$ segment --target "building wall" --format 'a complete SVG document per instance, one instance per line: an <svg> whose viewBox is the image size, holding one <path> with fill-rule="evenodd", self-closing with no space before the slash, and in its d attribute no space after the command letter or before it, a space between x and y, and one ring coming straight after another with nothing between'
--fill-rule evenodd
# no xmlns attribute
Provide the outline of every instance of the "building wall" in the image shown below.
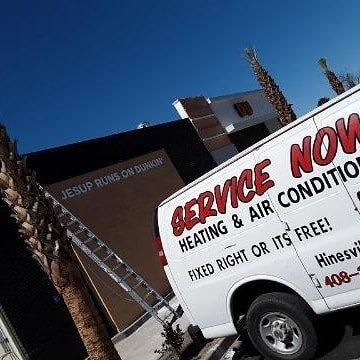
<svg viewBox="0 0 360 360"><path fill-rule="evenodd" d="M211 98L209 100L211 108L227 132L238 131L248 127L262 123L271 119L276 119L276 113L275 111L268 101L262 90L256 90L258 91L253 91ZM248 116L240 117L234 107L235 102L236 103L244 102L247 101L253 110L253 114Z"/></svg>
<svg viewBox="0 0 360 360"><path fill-rule="evenodd" d="M188 98L176 100L173 105L181 117L183 118L187 117L193 125L199 136L217 164L220 164L238 153L235 147L231 142L223 125L216 115L213 111L209 103L202 95L198 97Z"/></svg>
<svg viewBox="0 0 360 360"><path fill-rule="evenodd" d="M178 99L173 104L179 115L183 118L189 118L195 129L216 162L220 164L237 154L240 148L242 150L260 140L281 127L276 115L275 111L268 101L262 90L251 91L210 98L207 99L203 96Z"/></svg>
<svg viewBox="0 0 360 360"><path fill-rule="evenodd" d="M164 150L159 150L135 158L112 165L53 184L47 187L48 191L73 214L85 224L133 268L145 278L160 294L167 295L171 290L165 274L160 265L154 242L155 236L153 222L155 210L160 201L185 185ZM131 324L143 314L143 309L88 257L75 248L79 258L102 303L118 332ZM136 285L137 280L130 277L126 281L131 285ZM136 290L146 296L147 290L140 286ZM155 303L157 299L149 295L148 302ZM124 273L119 269L119 275Z"/></svg>
<svg viewBox="0 0 360 360"><path fill-rule="evenodd" d="M282 128L282 126L278 118L273 118L264 122L269 131L272 133Z"/></svg>
<svg viewBox="0 0 360 360"><path fill-rule="evenodd" d="M29 164L37 173L41 184L47 187L49 191L126 261L141 275L160 292L165 296L171 290L163 270L158 260L154 242L154 212L157 205L165 198L180 188L213 168L216 165L188 119L173 122L141 129L31 154L29 154ZM89 281L89 285L94 287L94 292L109 324L116 331L122 331L144 312L142 308L133 302L125 292L85 256L77 252ZM68 192L69 198L63 199L65 190L88 182L96 185L95 180L114 172L118 173L122 180L105 187L93 186L92 190L82 196L72 196L73 192ZM163 166L141 173L128 177L122 175L126 169L135 169L136 165L160 156L165 160Z"/></svg>
<svg viewBox="0 0 360 360"><path fill-rule="evenodd" d="M239 153L240 152L246 149L257 142L261 140L270 134L270 132L267 127L264 123L261 123L244 129L241 131L234 132L229 134L230 139L235 145Z"/></svg>

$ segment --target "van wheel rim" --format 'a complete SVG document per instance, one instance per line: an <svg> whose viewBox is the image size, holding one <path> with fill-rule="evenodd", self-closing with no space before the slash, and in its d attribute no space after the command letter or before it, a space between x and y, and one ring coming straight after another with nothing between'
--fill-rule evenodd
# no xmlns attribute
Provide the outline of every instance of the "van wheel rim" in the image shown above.
<svg viewBox="0 0 360 360"><path fill-rule="evenodd" d="M262 316L259 323L259 329L261 337L267 346L277 353L286 354L294 354L301 348L303 341L303 337L300 328L294 320L287 315L280 312L270 312L272 313L267 313Z"/></svg>

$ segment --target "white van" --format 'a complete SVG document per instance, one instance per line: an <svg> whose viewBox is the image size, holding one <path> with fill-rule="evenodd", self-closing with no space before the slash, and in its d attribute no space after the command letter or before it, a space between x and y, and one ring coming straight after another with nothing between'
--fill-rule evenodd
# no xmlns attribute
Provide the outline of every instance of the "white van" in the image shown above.
<svg viewBox="0 0 360 360"><path fill-rule="evenodd" d="M206 338L219 337L236 334L239 320L245 314L247 331L254 345L267 359L312 359L317 349L317 338L314 320L316 316L360 304L360 117L360 86L357 86L292 123L219 166L162 202L157 209L159 254L169 281L186 314L192 323L198 326Z"/></svg>

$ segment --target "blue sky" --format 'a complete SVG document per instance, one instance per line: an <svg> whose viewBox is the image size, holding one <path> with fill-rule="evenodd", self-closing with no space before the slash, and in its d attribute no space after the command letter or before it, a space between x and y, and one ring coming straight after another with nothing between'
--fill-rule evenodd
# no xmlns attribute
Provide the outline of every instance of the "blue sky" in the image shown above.
<svg viewBox="0 0 360 360"><path fill-rule="evenodd" d="M242 54L245 47L251 45L256 47L263 64L275 78L298 114L303 114L314 107L320 97L333 95L316 64L317 58L325 56L336 71L349 70L360 71L359 25L360 3L356 1L307 1L196 1L125 1L121 0L91 1L51 1L33 1L3 0L0 5L0 119L8 128L12 136L19 140L21 151L27 152L137 128L138 122L145 121L155 124L175 119L177 115L171 104L176 98L197 95L214 96L259 88Z"/></svg>

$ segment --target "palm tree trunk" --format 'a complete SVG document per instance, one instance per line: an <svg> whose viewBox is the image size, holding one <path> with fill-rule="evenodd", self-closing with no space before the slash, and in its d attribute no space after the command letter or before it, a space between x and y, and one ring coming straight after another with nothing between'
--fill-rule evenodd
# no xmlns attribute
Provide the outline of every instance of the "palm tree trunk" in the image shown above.
<svg viewBox="0 0 360 360"><path fill-rule="evenodd" d="M343 84L336 74L328 68L327 61L324 57L318 60L319 67L320 66L321 67L324 73L325 74L330 85L337 95L339 95L345 92L345 89Z"/></svg>
<svg viewBox="0 0 360 360"><path fill-rule="evenodd" d="M252 48L246 48L245 51L245 56L247 60L250 64L258 81L262 87L266 96L271 104L275 109L277 113L279 120L283 126L288 124L296 119L296 115L293 110L291 106L287 101L285 97L281 91L279 87L274 80L262 66L259 61L256 54L255 50Z"/></svg>
<svg viewBox="0 0 360 360"><path fill-rule="evenodd" d="M101 360L105 359L112 360L118 360L119 356L111 340L108 335L103 323L98 314L88 291L82 279L78 277L74 277L68 284L67 286L62 289L61 294L68 309L77 327L79 333L90 357L93 360Z"/></svg>
<svg viewBox="0 0 360 360"><path fill-rule="evenodd" d="M4 127L0 125L0 188L4 194L4 200L13 211L13 215L19 224L19 231L33 256L39 263L63 298L67 306L91 360L116 360L120 359L105 328L83 281L70 241L67 236L66 230L57 218L57 210L49 200L45 197L43 192L36 182L35 174L27 169L25 158L18 154L15 143L10 140Z"/></svg>

